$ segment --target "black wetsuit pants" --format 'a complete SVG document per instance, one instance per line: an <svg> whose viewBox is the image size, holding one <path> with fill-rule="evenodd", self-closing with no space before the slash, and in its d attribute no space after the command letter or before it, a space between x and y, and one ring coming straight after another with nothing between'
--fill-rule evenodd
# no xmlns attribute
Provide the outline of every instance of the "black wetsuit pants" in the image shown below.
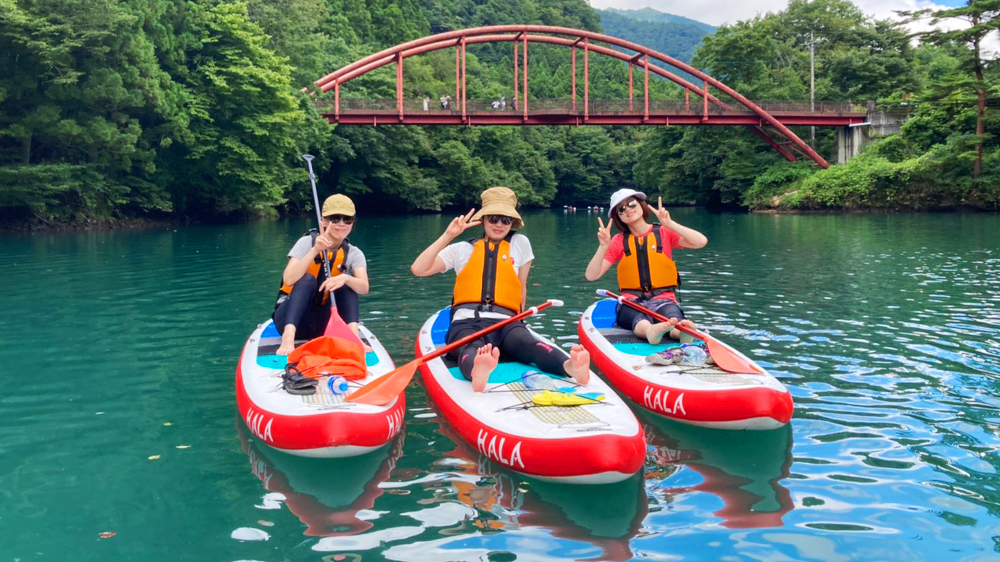
<svg viewBox="0 0 1000 562"><path fill-rule="evenodd" d="M532 336L523 322L513 322L472 341L449 353L450 357L457 362L464 377L470 380L475 356L477 351L488 343L499 349L503 353L521 363L536 365L541 371L562 376L568 376L563 366L568 357L564 351L550 344L541 341ZM468 319L452 322L446 336L446 342L451 343L503 320L495 319Z"/></svg>
<svg viewBox="0 0 1000 562"><path fill-rule="evenodd" d="M333 299L327 299L326 303L322 304L322 295L318 293L319 284L316 278L307 274L294 284L293 289L286 299L276 307L272 317L279 333L283 333L285 327L289 324L296 326L296 340L315 338L323 334L329 319L331 301L336 303L337 311L345 323L359 322L359 299L357 293L346 285L333 292Z"/></svg>

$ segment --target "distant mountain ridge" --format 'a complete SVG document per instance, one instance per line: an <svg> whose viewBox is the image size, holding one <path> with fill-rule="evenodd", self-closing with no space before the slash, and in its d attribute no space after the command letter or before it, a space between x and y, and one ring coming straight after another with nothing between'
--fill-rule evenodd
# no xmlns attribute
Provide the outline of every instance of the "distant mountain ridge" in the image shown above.
<svg viewBox="0 0 1000 562"><path fill-rule="evenodd" d="M714 34L716 27L681 16L665 13L649 8L637 10L627 10L611 8L604 10L595 10L601 18L601 24L605 34L634 42L689 63L704 36Z"/></svg>
<svg viewBox="0 0 1000 562"><path fill-rule="evenodd" d="M699 21L672 14L660 12L649 7L636 10L628 10L613 8L609 8L605 10L596 10L599 12L608 12L634 19L642 21L660 22L677 23L677 24L690 25L704 29L708 35L715 32L716 27Z"/></svg>

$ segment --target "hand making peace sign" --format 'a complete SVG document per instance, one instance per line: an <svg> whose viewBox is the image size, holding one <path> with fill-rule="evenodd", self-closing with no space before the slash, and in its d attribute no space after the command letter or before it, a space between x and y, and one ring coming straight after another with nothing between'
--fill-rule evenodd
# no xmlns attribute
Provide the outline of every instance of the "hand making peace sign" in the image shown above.
<svg viewBox="0 0 1000 562"><path fill-rule="evenodd" d="M599 227L597 235L600 247L610 246L612 221L609 218L609 223L605 226L601 217L598 217Z"/></svg>
<svg viewBox="0 0 1000 562"><path fill-rule="evenodd" d="M314 247L317 253L321 254L326 250L333 246L335 235L333 228L334 226L332 222L328 222L321 232L316 238L314 243Z"/></svg>
<svg viewBox="0 0 1000 562"><path fill-rule="evenodd" d="M654 211L660 224L669 228L672 222L671 217L669 211L662 206L662 195L658 199L658 207Z"/></svg>
<svg viewBox="0 0 1000 562"><path fill-rule="evenodd" d="M471 221L471 217L475 214L475 208L472 208L466 215L462 216L461 215L452 220L446 229L445 233L451 238L455 238L461 234L466 230L475 226L482 224L482 220Z"/></svg>

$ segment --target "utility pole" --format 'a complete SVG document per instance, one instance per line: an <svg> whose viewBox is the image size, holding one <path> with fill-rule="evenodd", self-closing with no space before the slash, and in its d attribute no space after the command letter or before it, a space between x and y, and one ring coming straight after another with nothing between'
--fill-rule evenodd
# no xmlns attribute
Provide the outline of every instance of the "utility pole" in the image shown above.
<svg viewBox="0 0 1000 562"><path fill-rule="evenodd" d="M810 49L810 106L811 112L815 112L815 66L814 47L816 43L813 32L810 32L810 40L807 44ZM810 146L815 145L815 126L810 126Z"/></svg>

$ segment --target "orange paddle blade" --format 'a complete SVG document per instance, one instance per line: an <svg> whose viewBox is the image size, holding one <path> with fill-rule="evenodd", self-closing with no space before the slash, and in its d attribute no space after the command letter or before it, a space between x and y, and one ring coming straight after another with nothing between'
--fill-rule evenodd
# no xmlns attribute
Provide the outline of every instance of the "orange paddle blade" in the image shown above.
<svg viewBox="0 0 1000 562"><path fill-rule="evenodd" d="M346 397L344 401L376 405L383 405L388 403L406 388L413 376L417 366L425 362L445 354L506 325L520 320L551 306L562 306L562 301L551 299L546 302L501 321L435 350L377 379Z"/></svg>
<svg viewBox="0 0 1000 562"><path fill-rule="evenodd" d="M707 344L709 354L719 368L728 372L740 374L762 374L762 371L756 366L733 352L723 344L714 338L702 332L678 324L677 328L683 332L703 340Z"/></svg>
<svg viewBox="0 0 1000 562"><path fill-rule="evenodd" d="M331 308L329 320L324 332L324 336L329 336L338 337L347 341L356 342L360 346L361 342L358 337L343 320L340 316L335 306Z"/></svg>
<svg viewBox="0 0 1000 562"><path fill-rule="evenodd" d="M679 324L675 326L681 331L703 340L708 348L708 353L719 368L725 371L738 374L763 374L761 369L736 353L714 338L700 331ZM615 299L622 303L648 315L661 322L665 322L669 319L656 312L625 298L606 290L601 289L597 291L599 295Z"/></svg>
<svg viewBox="0 0 1000 562"><path fill-rule="evenodd" d="M381 377L346 396L345 401L373 405L384 405L390 403L402 393L411 381L419 364L423 363L423 358L418 358Z"/></svg>

